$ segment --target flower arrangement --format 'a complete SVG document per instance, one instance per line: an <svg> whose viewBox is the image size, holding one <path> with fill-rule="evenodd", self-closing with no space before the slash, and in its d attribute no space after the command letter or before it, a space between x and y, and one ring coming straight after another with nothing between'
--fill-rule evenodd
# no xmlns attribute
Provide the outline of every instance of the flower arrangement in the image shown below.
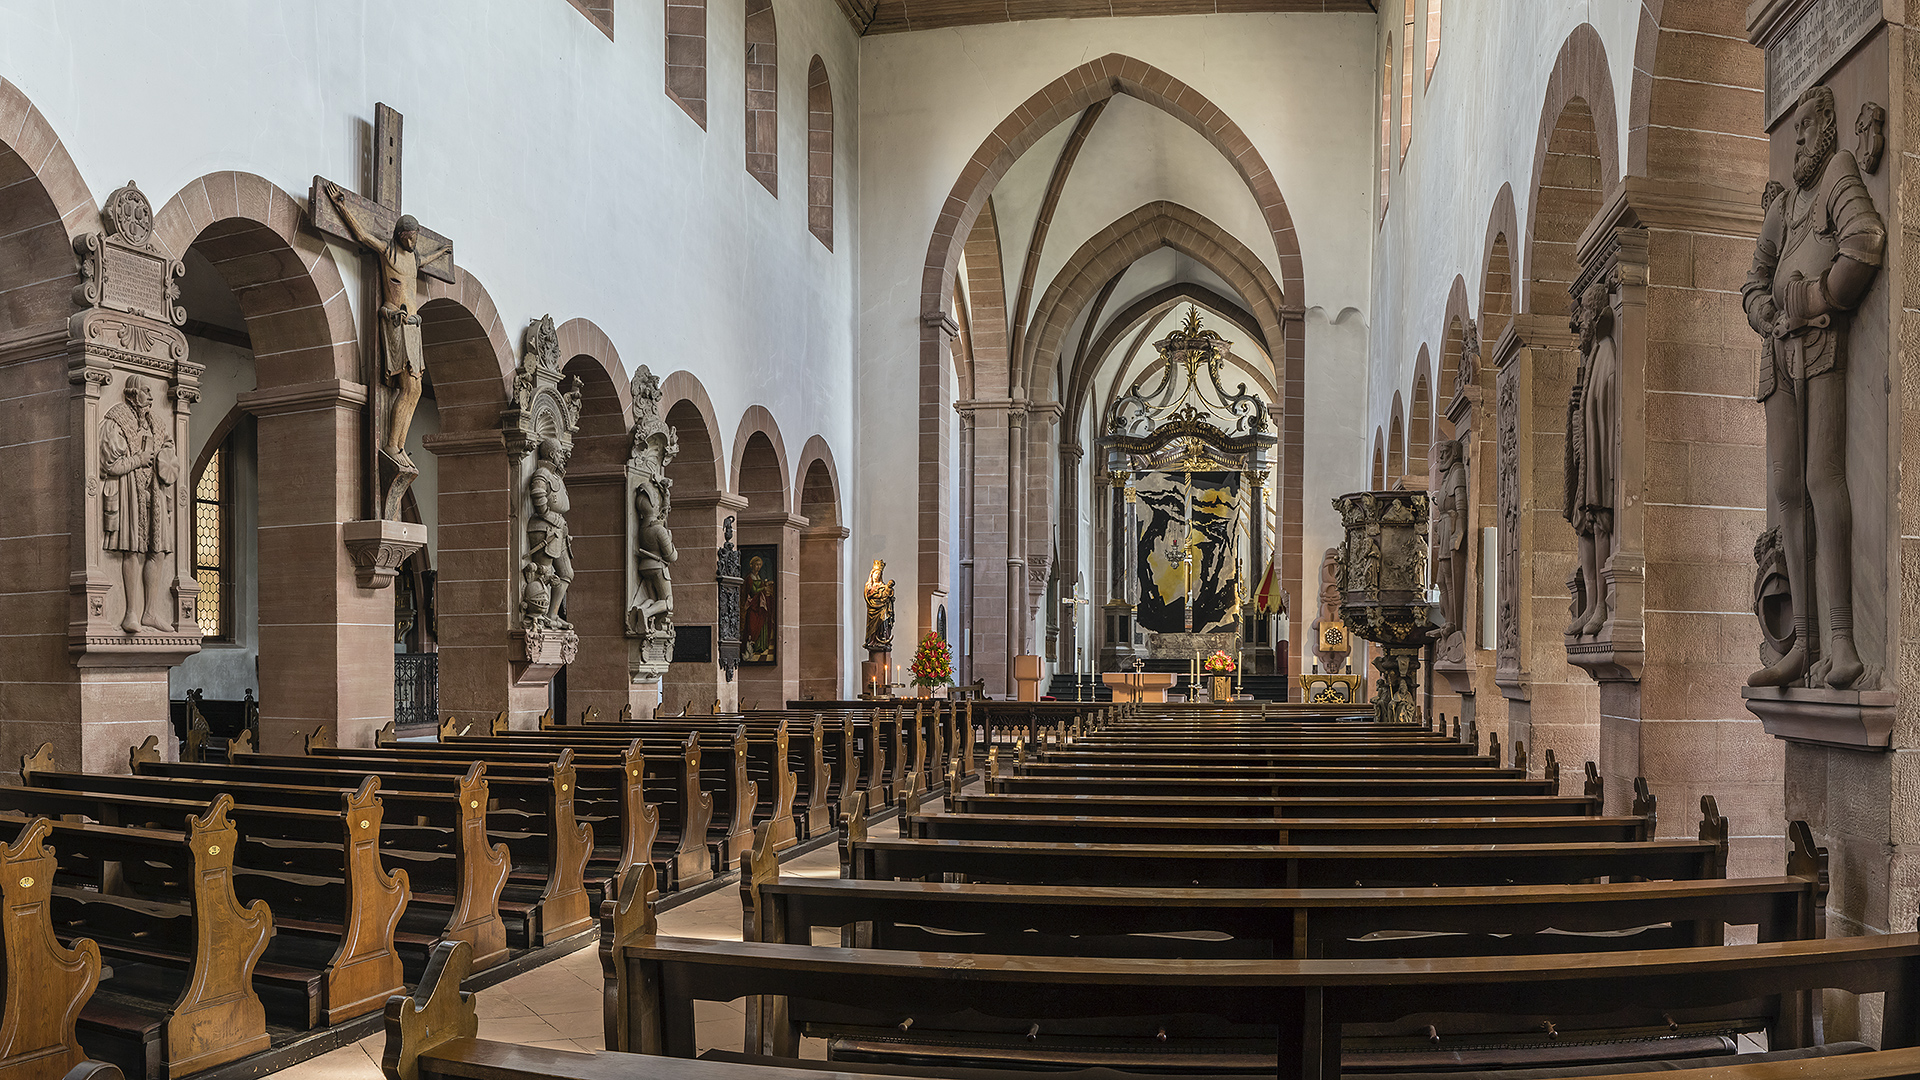
<svg viewBox="0 0 1920 1080"><path fill-rule="evenodd" d="M1217 650L1203 661L1203 667L1207 672L1217 675L1231 674L1237 669L1234 660L1222 650Z"/></svg>
<svg viewBox="0 0 1920 1080"><path fill-rule="evenodd" d="M952 680L953 673L951 649L949 643L937 633L928 633L920 642L909 665L912 685L919 687L932 687L948 685Z"/></svg>

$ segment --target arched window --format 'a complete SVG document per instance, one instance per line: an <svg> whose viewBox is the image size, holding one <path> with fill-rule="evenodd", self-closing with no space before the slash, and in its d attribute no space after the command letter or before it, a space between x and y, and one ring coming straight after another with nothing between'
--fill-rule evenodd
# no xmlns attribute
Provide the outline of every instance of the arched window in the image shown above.
<svg viewBox="0 0 1920 1080"><path fill-rule="evenodd" d="M705 130L707 114L706 55L706 0L665 0L666 54L666 94Z"/></svg>
<svg viewBox="0 0 1920 1080"><path fill-rule="evenodd" d="M227 443L213 451L195 482L193 497L193 568L200 590L196 607L197 621L206 640L231 641L233 634L231 620L233 572L232 555L232 510L231 441Z"/></svg>
<svg viewBox="0 0 1920 1080"><path fill-rule="evenodd" d="M1441 42L1441 26L1442 0L1428 0L1427 23L1426 81L1430 85Z"/></svg>
<svg viewBox="0 0 1920 1080"><path fill-rule="evenodd" d="M746 48L746 89L745 158L747 170L771 193L777 197L777 59L776 30L772 0L746 0L745 40Z"/></svg>
<svg viewBox="0 0 1920 1080"><path fill-rule="evenodd" d="M1400 152L1403 158L1410 144L1412 124L1412 109L1416 47L1417 37L1415 23L1416 15L1415 6L1416 0L1404 0L1403 48L1405 53L1402 62L1400 112Z"/></svg>
<svg viewBox="0 0 1920 1080"><path fill-rule="evenodd" d="M808 85L808 221L810 231L831 251L833 247L834 191L834 114L830 80L822 59L816 54L810 63Z"/></svg>
<svg viewBox="0 0 1920 1080"><path fill-rule="evenodd" d="M1394 46L1392 38L1389 34L1383 56L1380 102L1380 181L1379 186L1380 214L1383 221L1388 204L1392 158L1391 141L1392 137L1393 71Z"/></svg>

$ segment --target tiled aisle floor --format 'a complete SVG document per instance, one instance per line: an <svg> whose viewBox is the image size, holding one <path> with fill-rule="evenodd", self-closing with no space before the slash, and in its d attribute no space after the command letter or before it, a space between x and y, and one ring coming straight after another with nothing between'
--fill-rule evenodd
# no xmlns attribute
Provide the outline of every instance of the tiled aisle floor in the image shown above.
<svg viewBox="0 0 1920 1080"><path fill-rule="evenodd" d="M480 1038L568 1050L595 1051L603 1048L602 976L597 947L589 947L476 994ZM663 935L740 940L741 914L738 888L731 885L664 913L659 920ZM382 1033L281 1071L283 1080L381 1080L380 1060L386 1040ZM696 1002L698 1048L740 1049L745 1035L740 1004ZM837 847L830 844L782 865L783 875L806 877L838 877ZM824 1057L824 1042L809 1039L803 1045L803 1057Z"/></svg>

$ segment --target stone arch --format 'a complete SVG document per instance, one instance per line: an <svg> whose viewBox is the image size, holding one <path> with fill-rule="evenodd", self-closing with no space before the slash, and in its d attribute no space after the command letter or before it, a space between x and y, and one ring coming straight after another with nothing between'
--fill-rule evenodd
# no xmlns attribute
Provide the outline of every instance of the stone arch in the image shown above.
<svg viewBox="0 0 1920 1080"><path fill-rule="evenodd" d="M838 474L831 448L821 436L813 435L803 445L794 482L799 513L809 521L799 534L799 697L832 700L841 697L844 671L846 593L843 548L849 531L841 523L844 518Z"/></svg>
<svg viewBox="0 0 1920 1080"><path fill-rule="evenodd" d="M800 519L792 515L788 458L776 420L764 406L752 405L744 413L732 446L733 493L746 502L739 515L739 542L742 547L742 573L746 579L741 606L742 664L739 675L739 695L744 708L770 703L781 705L799 695L799 651ZM746 548L759 545L777 545L772 566ZM756 605L756 594L762 595L771 582L773 606ZM770 650L772 663L763 659Z"/></svg>
<svg viewBox="0 0 1920 1080"><path fill-rule="evenodd" d="M1235 289L1258 324L1261 346L1275 365L1276 383L1285 369L1284 302L1278 283L1250 250L1207 217L1173 202L1155 201L1122 216L1084 243L1062 266L1034 309L1034 330L1026 336L1026 354L1018 360L1016 379L1034 391L1054 381L1041 376L1043 365L1057 362L1061 338L1105 283L1121 275L1134 261L1162 247L1171 247L1205 265Z"/></svg>
<svg viewBox="0 0 1920 1080"><path fill-rule="evenodd" d="M982 206L1008 168L1045 133L1082 110L1117 93L1127 93L1187 123L1229 158L1256 200L1275 243L1283 294L1297 306L1304 300L1302 259L1291 216L1273 173L1245 133L1225 113L1192 88L1145 62L1115 53L1093 59L1042 88L1002 120L973 153L938 212L923 269L919 377L921 407L916 618L929 621L935 598L949 592L949 522L952 511L947 450L950 440L950 394L945 366L952 363L951 338L956 323L948 313L963 245ZM1283 339L1276 342L1276 363L1284 362L1290 386L1296 369L1304 380L1304 324L1297 318L1288 321ZM1283 435L1282 454L1286 469L1295 470L1304 444L1298 424ZM1290 581L1299 578L1296 558L1285 567Z"/></svg>
<svg viewBox="0 0 1920 1080"><path fill-rule="evenodd" d="M1580 234L1600 207L1600 198L1620 181L1619 146L1613 91L1603 42L1591 24L1583 23L1568 34L1546 84L1531 181L1524 275L1527 286L1520 309L1529 313L1560 314L1567 310L1566 287L1578 273L1574 248Z"/></svg>
<svg viewBox="0 0 1920 1080"><path fill-rule="evenodd" d="M565 669L565 713L576 716L593 707L602 718L615 716L633 700L628 668L625 613L628 592L627 553L626 461L630 447L630 392L618 354L604 332L589 320L574 318L556 327L565 374L582 381L582 407L566 477L571 506L567 520L573 543L574 582L568 596L567 615L580 639L577 659Z"/></svg>
<svg viewBox="0 0 1920 1080"><path fill-rule="evenodd" d="M0 385L8 402L7 423L0 427L0 497L5 506L8 557L0 562L0 595L6 595L9 665L0 675L0 751L23 754L50 737L63 758L110 765L112 749L88 745L103 740L86 725L96 715L82 687L88 675L68 661L68 622L79 603L66 591L69 545L82 450L72 440L72 393L67 364L68 320L75 310L71 290L80 281L73 239L102 229L98 207L51 124L14 84L0 79L0 240L0 339L6 342ZM154 733L165 730L166 677L138 686L137 706L112 719L149 722ZM113 687L115 708L136 704L123 687ZM131 725L106 728L123 746Z"/></svg>
<svg viewBox="0 0 1920 1080"><path fill-rule="evenodd" d="M255 347L259 390L330 380L363 381L358 329L337 264L325 242L303 227L304 211L296 199L264 178L245 172L226 171L207 174L188 183L155 212L155 236L172 255L183 259L189 248L197 248L218 271L239 304Z"/></svg>
<svg viewBox="0 0 1920 1080"><path fill-rule="evenodd" d="M1431 361L1427 346L1423 344L1415 364L1413 380L1409 399L1410 409L1407 420L1407 474L1423 487L1427 486L1427 478L1431 447L1434 439L1434 396L1432 382Z"/></svg>
<svg viewBox="0 0 1920 1080"><path fill-rule="evenodd" d="M731 490L748 499L749 513L762 514L791 512L791 494L786 479L789 474L788 458L777 422L769 410L758 404L746 408L734 439L730 471L732 481Z"/></svg>
<svg viewBox="0 0 1920 1080"><path fill-rule="evenodd" d="M661 380L663 419L675 434L680 451L666 469L672 484L668 521L679 557L673 568L674 622L684 637L704 636L704 644L717 661L718 586L715 579L716 552L724 540L723 521L736 515L742 501L728 494L720 431L709 394L695 375L680 369ZM662 685L661 707L671 712L687 704L706 709L734 688L731 680L723 676L716 662L672 663Z"/></svg>
<svg viewBox="0 0 1920 1080"><path fill-rule="evenodd" d="M1489 364L1493 358L1493 347L1516 311L1513 246L1520 235L1511 185L1503 184L1490 211L1483 253L1478 327L1482 338L1482 361Z"/></svg>
<svg viewBox="0 0 1920 1080"><path fill-rule="evenodd" d="M1628 106L1626 174L1710 184L1731 190L1759 192L1767 177L1768 141L1764 132L1764 56L1748 44L1742 6L1642 0ZM1709 65L1714 74L1711 81L1679 77L1683 66L1690 71Z"/></svg>
<svg viewBox="0 0 1920 1080"><path fill-rule="evenodd" d="M1372 490L1385 490L1387 486L1387 465L1385 453L1385 436L1382 428L1376 426L1372 472Z"/></svg>
<svg viewBox="0 0 1920 1080"><path fill-rule="evenodd" d="M1437 418L1436 431L1450 438L1454 433L1454 425L1447 416L1448 406L1461 382L1460 366L1465 352L1465 329L1472 316L1464 275L1457 275L1450 288L1443 316L1445 329L1443 333L1440 368L1435 389ZM1466 372L1466 386L1477 382L1479 372Z"/></svg>
<svg viewBox="0 0 1920 1080"><path fill-rule="evenodd" d="M464 269L457 267L453 284L427 278L426 296L421 307L423 349L428 381L436 396L444 432L497 430L517 365L513 346L485 286Z"/></svg>

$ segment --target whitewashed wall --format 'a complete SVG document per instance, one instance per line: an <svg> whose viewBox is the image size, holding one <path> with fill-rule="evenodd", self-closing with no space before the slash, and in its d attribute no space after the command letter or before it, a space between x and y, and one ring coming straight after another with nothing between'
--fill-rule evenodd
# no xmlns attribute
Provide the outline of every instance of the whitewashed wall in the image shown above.
<svg viewBox="0 0 1920 1080"><path fill-rule="evenodd" d="M0 74L21 88L59 134L98 201L131 177L159 206L190 181L218 169L255 172L302 200L316 172L358 188L374 102L383 101L405 114L404 208L456 242L456 260L486 287L514 341L530 319L589 317L609 334L627 365L694 372L710 392L717 415L716 450L732 460L735 428L748 405L763 404L777 419L790 455L817 433L830 444L852 501L855 255L858 251L858 39L833 0L777 0L780 122L778 200L744 171L744 17L742 0L711 0L708 17L708 129L703 131L664 94L664 6L657 0L618 0L613 41L562 0L0 0ZM807 76L816 52L831 74L836 119L835 251L829 252L807 230ZM335 249L354 304L362 299L359 256ZM843 655L855 657L858 638L851 628Z"/></svg>

